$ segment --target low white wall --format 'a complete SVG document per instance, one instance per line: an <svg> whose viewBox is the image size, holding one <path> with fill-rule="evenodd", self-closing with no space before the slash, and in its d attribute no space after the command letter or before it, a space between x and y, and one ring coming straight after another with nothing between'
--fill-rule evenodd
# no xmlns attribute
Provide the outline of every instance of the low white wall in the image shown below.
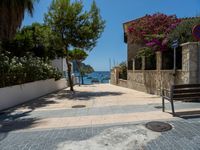
<svg viewBox="0 0 200 150"><path fill-rule="evenodd" d="M17 105L34 99L59 90L67 87L66 79L63 79L56 81L53 79L47 79L49 80L44 80L28 83L20 85L12 86L10 87L0 88L0 110L3 110Z"/></svg>

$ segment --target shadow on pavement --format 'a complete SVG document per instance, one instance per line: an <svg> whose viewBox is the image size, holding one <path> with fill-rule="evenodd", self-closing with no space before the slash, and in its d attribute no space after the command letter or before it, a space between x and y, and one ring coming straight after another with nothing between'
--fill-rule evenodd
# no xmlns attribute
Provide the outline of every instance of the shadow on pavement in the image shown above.
<svg viewBox="0 0 200 150"><path fill-rule="evenodd" d="M44 107L48 105L58 103L55 101L48 98L51 97L56 96L51 94L41 98L33 100L17 106L13 108L3 111L0 112L0 141L4 139L10 131L14 131L18 130L25 129L29 128L37 124L37 122L39 119L30 117L30 113L36 109L37 108L39 108ZM30 110L25 112L20 112L18 109L20 108L24 108Z"/></svg>
<svg viewBox="0 0 200 150"><path fill-rule="evenodd" d="M184 119L189 119L196 118L200 118L200 111L186 111L182 112L176 112L176 116Z"/></svg>
<svg viewBox="0 0 200 150"><path fill-rule="evenodd" d="M92 100L90 99L98 97L111 96L118 96L123 94L125 93L119 92L79 92L81 91L72 92L68 90L64 90L60 92L55 96L56 99L60 99L60 100L64 99L75 100Z"/></svg>
<svg viewBox="0 0 200 150"><path fill-rule="evenodd" d="M51 94L49 95L44 97L34 100L28 102L21 105L19 106L22 107L27 108L32 110L32 111L36 109L36 108L40 108L44 107L48 105L58 103L56 101L48 99L55 96Z"/></svg>
<svg viewBox="0 0 200 150"><path fill-rule="evenodd" d="M45 107L45 106L58 103L58 100L90 100L96 97L111 96L118 96L123 94L125 93L117 92L109 92L105 91L101 92L89 92L85 91L81 92L81 91L72 92L68 90L61 90L63 91L56 92L48 95L41 98L36 99L20 105L10 109L0 112L0 141L1 141L6 138L10 131L15 131L30 128L35 126L38 122L39 118L35 118L31 117L31 112L38 108ZM26 113L25 111L20 112L19 108L21 109L26 108L23 110L27 109Z"/></svg>
<svg viewBox="0 0 200 150"><path fill-rule="evenodd" d="M6 112L1 114L0 117L0 141L1 141L6 138L8 134L10 131L14 131L24 129L29 128L37 124L37 120L39 119L33 118L28 118L29 115L31 111L29 111L21 113L16 113L12 111L8 112L8 111Z"/></svg>
<svg viewBox="0 0 200 150"><path fill-rule="evenodd" d="M22 104L20 104L12 108L10 108L4 111L0 111L0 117L3 113L4 114L8 112L13 112L18 110L19 108L26 109L30 110L29 113L33 111L38 108L46 107L48 105L59 103L54 100L49 99L57 96L56 95L54 92L54 94L50 94L46 96L32 100L29 101Z"/></svg>

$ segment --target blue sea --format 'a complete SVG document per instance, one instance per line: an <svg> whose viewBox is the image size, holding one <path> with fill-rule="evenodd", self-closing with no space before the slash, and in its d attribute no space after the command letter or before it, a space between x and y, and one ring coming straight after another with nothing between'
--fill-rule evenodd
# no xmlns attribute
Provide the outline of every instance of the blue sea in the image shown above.
<svg viewBox="0 0 200 150"><path fill-rule="evenodd" d="M99 83L109 83L110 77L110 72L108 71L96 71L90 74L87 74L84 78L84 84L88 84Z"/></svg>

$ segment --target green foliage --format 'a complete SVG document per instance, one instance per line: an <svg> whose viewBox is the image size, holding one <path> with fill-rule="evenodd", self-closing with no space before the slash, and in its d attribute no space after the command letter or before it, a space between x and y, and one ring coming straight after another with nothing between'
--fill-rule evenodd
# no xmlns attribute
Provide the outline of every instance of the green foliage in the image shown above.
<svg viewBox="0 0 200 150"><path fill-rule="evenodd" d="M73 82L71 77L71 73L70 64L69 62L70 58L68 54L68 49L72 47L79 48L90 51L91 50L96 46L97 41L104 29L105 21L102 20L99 9L97 7L95 2L93 2L89 11L84 11L83 7L83 2L80 0L75 1L71 2L71 0L53 0L47 14L45 14L45 24L49 26L50 26L55 35L56 33L62 40L62 45L64 49L66 52L66 62L69 69L68 70L68 76L70 88L71 91L73 91Z"/></svg>
<svg viewBox="0 0 200 150"><path fill-rule="evenodd" d="M118 67L120 68L119 73L119 78L126 80L127 80L127 63L125 62L121 62Z"/></svg>
<svg viewBox="0 0 200 150"><path fill-rule="evenodd" d="M18 32L13 40L9 40L5 41L2 42L2 47L4 50L5 51L10 51L12 56L22 57L27 55L27 53L32 53L34 56L43 58L48 59L48 58L53 59L57 56L62 56L63 50L61 46L61 42L59 38L55 35L53 33L51 29L47 26L37 23L33 23L32 25L28 26L26 26L19 31Z"/></svg>
<svg viewBox="0 0 200 150"><path fill-rule="evenodd" d="M145 47L141 48L138 52L136 56L136 58L140 58L144 56L145 57L150 57L154 54L153 50L149 47Z"/></svg>
<svg viewBox="0 0 200 150"><path fill-rule="evenodd" d="M29 56L30 57L25 57L25 56L20 58L18 57L9 58L7 55L1 53L0 56L0 87L2 87L16 85L35 81L48 79L53 78L56 80L60 79L62 76L62 74L46 62L44 62L41 58Z"/></svg>
<svg viewBox="0 0 200 150"><path fill-rule="evenodd" d="M148 70L155 70L156 68L156 58L155 51L154 51L149 47L144 47L140 49L137 53L135 59L136 57L135 62L135 67L137 70L141 70L142 64L141 65L142 61L142 57L145 57L145 69Z"/></svg>
<svg viewBox="0 0 200 150"><path fill-rule="evenodd" d="M197 18L192 18L183 20L169 35L169 39L171 44L173 40L178 39L179 41L179 43L192 42L196 41L196 40L192 35L192 30L194 26L200 24L200 17L195 17Z"/></svg>
<svg viewBox="0 0 200 150"><path fill-rule="evenodd" d="M63 46L64 46L68 49L70 46L82 48L81 49L91 50L96 44L97 40L100 36L104 28L104 26L105 22L102 20L99 11L94 1L89 12L83 10L83 5L82 1L74 1L72 4L70 0L53 0L51 5L47 14L45 14L45 23L50 26L53 31L54 31L56 35L57 33L63 42Z"/></svg>
<svg viewBox="0 0 200 150"><path fill-rule="evenodd" d="M2 40L6 40L14 38L15 35L17 30L21 25L21 24L26 12L27 12L31 15L33 14L34 4L35 1L39 1L37 0L0 0L0 37L0 41Z"/></svg>
<svg viewBox="0 0 200 150"><path fill-rule="evenodd" d="M80 62L86 59L88 55L84 50L78 49L73 49L75 50L68 51L68 54L69 60L73 61L74 60L78 62Z"/></svg>

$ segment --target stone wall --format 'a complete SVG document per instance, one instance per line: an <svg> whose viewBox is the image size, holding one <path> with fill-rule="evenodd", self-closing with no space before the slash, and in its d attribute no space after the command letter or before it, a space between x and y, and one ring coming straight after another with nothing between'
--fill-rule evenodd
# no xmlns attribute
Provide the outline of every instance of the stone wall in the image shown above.
<svg viewBox="0 0 200 150"><path fill-rule="evenodd" d="M200 73L199 75L200 67L200 47L198 43L194 42L189 42L191 43L186 43L181 45L183 49L183 52L182 50L183 55L182 59L183 63L182 69L185 73L184 76L184 80L188 82L189 83L194 83L192 84L199 83L200 83Z"/></svg>
<svg viewBox="0 0 200 150"><path fill-rule="evenodd" d="M142 46L140 45L129 43L128 46L127 55L127 59L128 61L133 60L133 59L136 55L139 50Z"/></svg>
<svg viewBox="0 0 200 150"><path fill-rule="evenodd" d="M162 93L160 89L164 88L168 89L172 86L170 85L179 84L191 84L200 83L200 47L198 43L195 42L191 43L186 43L181 45L182 47L182 69L180 70L176 70L174 73L174 70L161 70L162 62L162 54L161 52L157 52L157 69L155 70L144 70L144 66L142 70L128 70L127 77L128 75L127 80L126 82L119 80L119 76L117 74L119 73L118 68L114 68L111 74L111 84L113 84L145 92L153 94L158 94ZM143 62L143 67L144 65L144 60Z"/></svg>
<svg viewBox="0 0 200 150"><path fill-rule="evenodd" d="M110 80L110 84L112 84L116 85L115 80L115 75L114 70L111 70Z"/></svg>
<svg viewBox="0 0 200 150"><path fill-rule="evenodd" d="M175 79L176 83L174 84L184 84L185 82L179 77L182 77L184 73L181 71L180 70L176 72L176 75L174 80L173 70L164 70L160 71L146 70L142 70L140 71L128 71L128 80L127 87L133 89L134 89L152 94L157 94L159 95L161 91L159 90L164 88L169 89L171 85L173 85Z"/></svg>
<svg viewBox="0 0 200 150"><path fill-rule="evenodd" d="M119 69L120 68L116 67L112 69L111 72L111 76L110 83L116 85L118 84L119 78Z"/></svg>
<svg viewBox="0 0 200 150"><path fill-rule="evenodd" d="M127 89L127 80L120 79L119 78L118 83L117 85L122 87L126 87Z"/></svg>

